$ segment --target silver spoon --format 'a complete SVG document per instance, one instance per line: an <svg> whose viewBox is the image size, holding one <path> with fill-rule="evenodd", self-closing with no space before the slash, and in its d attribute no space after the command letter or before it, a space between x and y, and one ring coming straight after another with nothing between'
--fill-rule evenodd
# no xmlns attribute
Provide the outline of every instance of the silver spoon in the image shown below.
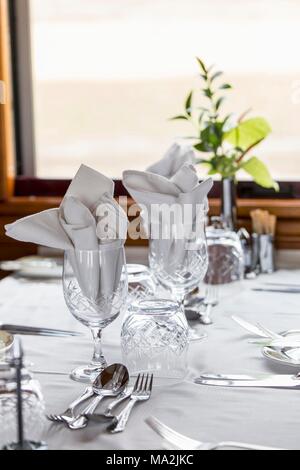
<svg viewBox="0 0 300 470"><path fill-rule="evenodd" d="M96 396L86 408L82 411L81 415L70 421L64 421L70 429L75 430L81 429L87 426L89 419L86 415L92 415L104 397L114 397L124 390L129 381L129 374L127 368L121 364L113 364L104 369L95 380L93 384L93 391Z"/></svg>

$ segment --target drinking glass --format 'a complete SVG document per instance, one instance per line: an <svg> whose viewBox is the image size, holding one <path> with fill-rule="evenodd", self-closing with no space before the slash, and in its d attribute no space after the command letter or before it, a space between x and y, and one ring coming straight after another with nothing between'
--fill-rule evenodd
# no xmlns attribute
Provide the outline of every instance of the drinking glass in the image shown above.
<svg viewBox="0 0 300 470"><path fill-rule="evenodd" d="M185 296L199 286L207 271L208 265L208 259L207 246L205 232L205 214L203 209L202 213L201 224L198 219L197 227L192 226L189 230L181 229L176 235L176 231L178 227L174 226L170 232L170 236L166 235L164 231L164 227L159 227L152 225L150 226L151 235L149 247L149 260L150 268L161 285L172 292L172 297L178 301L183 302Z"/></svg>
<svg viewBox="0 0 300 470"><path fill-rule="evenodd" d="M101 246L96 250L72 250L65 252L63 275L63 290L66 303L70 311L75 318L91 330L94 341L94 353L90 365L79 367L72 371L71 379L82 382L93 382L96 376L108 365L103 355L101 342L102 330L118 317L122 308L126 306L128 287L126 264L123 244L112 242Z"/></svg>
<svg viewBox="0 0 300 470"><path fill-rule="evenodd" d="M183 313L183 305L177 302L164 299L155 299L134 301L123 323L121 334L121 344L123 355L123 359L131 374L136 375L139 373L150 372L154 373L155 377L168 378L183 378L187 371L187 356L189 341L189 334L187 321Z"/></svg>
<svg viewBox="0 0 300 470"><path fill-rule="evenodd" d="M41 391L40 385L28 372L23 369L22 378L22 393L23 411L24 433L25 439L34 445L34 442L38 444L46 429L45 406ZM0 368L0 450L5 446L9 449L13 449L17 439L17 404L15 370L8 365ZM42 447L42 443L38 446Z"/></svg>

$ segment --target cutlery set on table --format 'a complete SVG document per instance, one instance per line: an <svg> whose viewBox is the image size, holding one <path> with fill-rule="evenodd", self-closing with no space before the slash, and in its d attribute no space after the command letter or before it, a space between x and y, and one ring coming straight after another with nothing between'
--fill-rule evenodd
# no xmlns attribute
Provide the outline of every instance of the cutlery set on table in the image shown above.
<svg viewBox="0 0 300 470"><path fill-rule="evenodd" d="M51 414L47 416L50 421L63 424L71 430L77 430L84 429L91 422L105 425L111 433L118 433L124 431L132 410L137 403L144 402L150 399L153 385L153 374L139 374L133 386L129 386L129 374L127 368L121 364L114 364L105 368L94 381L92 385L86 388L84 392L79 398L72 402L68 408L61 414ZM104 398L111 398L113 399L101 414L94 413ZM117 414L113 416L112 412L118 408L126 401L128 401L127 405ZM89 399L90 401L84 408L80 406Z"/></svg>

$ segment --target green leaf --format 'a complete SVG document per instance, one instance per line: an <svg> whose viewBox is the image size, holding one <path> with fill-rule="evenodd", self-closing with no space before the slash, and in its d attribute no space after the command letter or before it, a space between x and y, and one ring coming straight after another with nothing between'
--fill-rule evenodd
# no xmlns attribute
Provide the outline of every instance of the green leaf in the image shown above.
<svg viewBox="0 0 300 470"><path fill-rule="evenodd" d="M208 160L202 159L198 159L194 162L197 164L205 164L211 166L211 162Z"/></svg>
<svg viewBox="0 0 300 470"><path fill-rule="evenodd" d="M204 90L203 88L203 93L206 97L211 98L212 98L213 94L212 90L209 88L205 88Z"/></svg>
<svg viewBox="0 0 300 470"><path fill-rule="evenodd" d="M222 75L223 75L223 72L222 71L218 71L214 73L210 79L212 83L215 79L216 79Z"/></svg>
<svg viewBox="0 0 300 470"><path fill-rule="evenodd" d="M186 100L185 107L186 112L190 117L191 115L191 106L193 95L193 91L191 91L188 96Z"/></svg>
<svg viewBox="0 0 300 470"><path fill-rule="evenodd" d="M210 123L201 131L200 138L202 143L205 144L205 148L210 148L210 150L215 150L222 144L223 134L222 129L223 123L221 122L217 122L215 123Z"/></svg>
<svg viewBox="0 0 300 470"><path fill-rule="evenodd" d="M274 181L267 167L261 160L256 157L252 157L244 163L239 167L244 170L250 175L251 175L254 181L261 186L267 188L272 188L276 191L278 191L279 187L278 183Z"/></svg>
<svg viewBox="0 0 300 470"><path fill-rule="evenodd" d="M201 68L205 75L206 77L208 72L204 63L199 57L196 57L196 59Z"/></svg>
<svg viewBox="0 0 300 470"><path fill-rule="evenodd" d="M217 101L215 105L216 110L218 111L221 105L225 99L224 97L220 97Z"/></svg>
<svg viewBox="0 0 300 470"><path fill-rule="evenodd" d="M232 89L232 86L230 84L226 83L222 84L219 88L220 90L225 89Z"/></svg>
<svg viewBox="0 0 300 470"><path fill-rule="evenodd" d="M201 142L196 144L195 143L194 148L197 150L201 152L210 152L212 151L212 147L206 143L205 142Z"/></svg>
<svg viewBox="0 0 300 470"><path fill-rule="evenodd" d="M180 115L170 118L170 120L188 120L187 116L183 115Z"/></svg>
<svg viewBox="0 0 300 470"><path fill-rule="evenodd" d="M225 134L224 139L235 147L239 147L244 150L254 146L265 138L272 131L267 121L263 118L257 117L242 122Z"/></svg>

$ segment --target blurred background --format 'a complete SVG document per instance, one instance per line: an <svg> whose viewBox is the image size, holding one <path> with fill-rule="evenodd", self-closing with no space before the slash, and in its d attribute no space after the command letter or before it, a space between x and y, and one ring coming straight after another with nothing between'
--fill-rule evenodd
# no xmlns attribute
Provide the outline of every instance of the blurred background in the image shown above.
<svg viewBox="0 0 300 470"><path fill-rule="evenodd" d="M182 114L188 92L193 89L200 104L207 105L205 96L200 99L202 86L196 56L224 73L224 82L232 84L233 90L227 90L222 116L232 112L237 117L248 110L247 118L262 117L272 126L272 133L251 152L251 156L261 159L279 184L279 192L262 187L251 180L250 176L239 171L237 187L237 225L251 230L251 212L259 207L277 217L276 246L281 249L300 249L300 60L298 56L300 0L165 0L0 0L0 259L15 259L26 254L37 254L36 246L18 242L5 236L4 225L36 212L59 206L71 180L82 162L115 179L115 197L126 195L121 179L123 169L143 169L161 158L174 141L188 143L184 138L194 134L189 122L169 120L172 116ZM218 180L209 195L210 215L220 215L222 186ZM205 176L207 168L198 166L200 180Z"/></svg>
<svg viewBox="0 0 300 470"><path fill-rule="evenodd" d="M264 116L272 126L273 133L256 151L269 167L274 177L282 180L300 180L300 61L297 57L297 46L300 42L300 0L114 0L29 0L34 112L34 148L29 158L35 155L33 164L27 166L40 178L71 178L82 161L113 177L120 177L124 169L132 168L141 169L159 159L171 143L191 133L189 125L181 121L171 122L169 117L181 113L187 92L200 86L195 55L225 71L225 79L235 87L227 96L226 109L240 114L251 107L251 116Z"/></svg>

